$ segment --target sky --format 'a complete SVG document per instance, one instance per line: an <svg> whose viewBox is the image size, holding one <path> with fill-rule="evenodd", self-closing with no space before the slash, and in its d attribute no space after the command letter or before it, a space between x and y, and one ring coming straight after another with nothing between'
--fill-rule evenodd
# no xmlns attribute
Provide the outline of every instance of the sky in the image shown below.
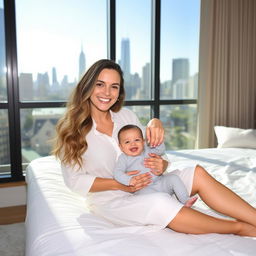
<svg viewBox="0 0 256 256"><path fill-rule="evenodd" d="M86 57L86 67L88 68L92 63L101 58L107 58L107 33L106 22L107 16L106 11L107 5L106 0L45 0L41 1L27 0L16 0L16 12L18 60L18 67L19 73L33 73L35 79L38 72L43 73L47 72L51 75L52 66L56 68L59 82L64 75L68 75L70 83L78 76L78 61L80 52L82 47ZM162 0L161 23L161 71L160 73L162 81L171 79L171 66L173 58L189 58L191 75L197 72L198 68L199 28L200 0ZM151 6L151 0L116 0L116 32L117 62L120 58L121 47L121 38L130 38L131 60L131 72L141 74L142 68L150 60Z"/></svg>

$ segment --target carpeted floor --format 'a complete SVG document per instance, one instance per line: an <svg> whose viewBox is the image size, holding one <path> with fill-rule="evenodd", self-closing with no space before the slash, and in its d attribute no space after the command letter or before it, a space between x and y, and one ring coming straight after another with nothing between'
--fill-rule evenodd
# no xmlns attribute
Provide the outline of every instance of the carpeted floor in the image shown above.
<svg viewBox="0 0 256 256"><path fill-rule="evenodd" d="M16 224L4 225L0 225L0 255L3 256L24 256L25 254L25 227L24 223L18 223Z"/></svg>

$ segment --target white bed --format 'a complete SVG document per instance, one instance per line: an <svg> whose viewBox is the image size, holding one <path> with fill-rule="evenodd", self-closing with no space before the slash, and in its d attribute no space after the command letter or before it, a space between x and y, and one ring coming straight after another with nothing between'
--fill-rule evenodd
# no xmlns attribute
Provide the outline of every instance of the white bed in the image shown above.
<svg viewBox="0 0 256 256"><path fill-rule="evenodd" d="M50 156L33 160L27 168L26 180L28 185L26 228L26 256L33 256L79 255L88 256L142 256L195 255L199 256L216 255L233 255L240 256L245 255L249 256L256 255L256 238L242 237L231 235L208 234L204 235L189 235L178 233L168 229L158 231L149 226L145 227L134 226L128 227L119 227L112 224L91 214L86 207L85 199L73 193L64 185L59 163ZM252 149L226 148L219 149L214 148L210 149L170 151L167 156L172 163L170 171L182 165L187 165L194 160L203 166L217 179L229 187L251 204L256 208L256 150ZM195 207L210 214L217 215L206 207L199 199Z"/></svg>

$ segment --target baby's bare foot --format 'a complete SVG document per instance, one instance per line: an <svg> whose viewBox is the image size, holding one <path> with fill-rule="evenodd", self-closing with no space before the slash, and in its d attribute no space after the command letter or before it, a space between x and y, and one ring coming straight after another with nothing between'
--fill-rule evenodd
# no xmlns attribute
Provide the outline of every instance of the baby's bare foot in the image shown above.
<svg viewBox="0 0 256 256"><path fill-rule="evenodd" d="M192 207L193 204L197 201L198 197L194 196L194 197L189 198L186 202L184 206L187 207Z"/></svg>

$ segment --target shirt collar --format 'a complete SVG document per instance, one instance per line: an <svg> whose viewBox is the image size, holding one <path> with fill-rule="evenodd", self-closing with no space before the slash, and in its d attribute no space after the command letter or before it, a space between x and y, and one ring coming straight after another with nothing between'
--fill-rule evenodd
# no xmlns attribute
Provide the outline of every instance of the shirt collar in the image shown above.
<svg viewBox="0 0 256 256"><path fill-rule="evenodd" d="M118 123L119 121L117 117L117 113L110 110L109 110L112 122L114 123L114 129L115 127L115 123ZM101 133L96 129L97 125L96 122L92 117L93 124L92 128L94 133L97 135L105 135Z"/></svg>

